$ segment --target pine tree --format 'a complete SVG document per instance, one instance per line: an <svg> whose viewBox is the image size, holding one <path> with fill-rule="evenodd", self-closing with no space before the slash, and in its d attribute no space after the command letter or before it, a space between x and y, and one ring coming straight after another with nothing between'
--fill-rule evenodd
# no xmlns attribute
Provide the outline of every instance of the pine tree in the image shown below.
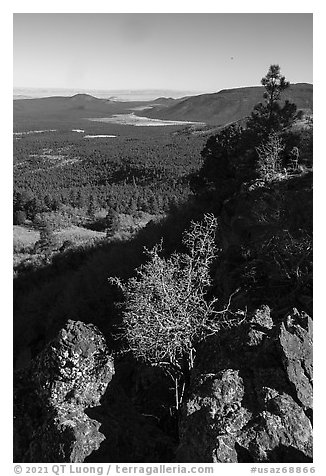
<svg viewBox="0 0 326 476"><path fill-rule="evenodd" d="M56 244L56 238L54 232L54 228L53 224L49 222L44 220L41 220L37 222L37 226L39 227L40 233L40 238L35 244L35 251L38 252L43 252L47 253L51 251L51 250Z"/></svg>
<svg viewBox="0 0 326 476"><path fill-rule="evenodd" d="M84 208L86 203L85 196L83 189L79 189L77 193L76 202L77 207L80 208Z"/></svg>
<svg viewBox="0 0 326 476"><path fill-rule="evenodd" d="M256 105L246 125L248 130L261 139L265 139L273 132L279 132L290 126L296 117L296 105L286 100L282 108L280 104L282 93L289 88L290 84L281 74L279 65L271 65L265 77L262 78L261 83L265 89L264 95L265 103L260 103Z"/></svg>
<svg viewBox="0 0 326 476"><path fill-rule="evenodd" d="M108 211L105 219L106 223L106 237L110 237L118 231L120 226L119 215L112 207Z"/></svg>
<svg viewBox="0 0 326 476"><path fill-rule="evenodd" d="M95 218L96 207L94 195L92 193L89 197L89 200L87 212L90 218L93 219Z"/></svg>
<svg viewBox="0 0 326 476"><path fill-rule="evenodd" d="M27 216L26 218L26 214L24 210L16 210L15 212L14 210L13 220L13 224L16 225L21 225L25 223Z"/></svg>

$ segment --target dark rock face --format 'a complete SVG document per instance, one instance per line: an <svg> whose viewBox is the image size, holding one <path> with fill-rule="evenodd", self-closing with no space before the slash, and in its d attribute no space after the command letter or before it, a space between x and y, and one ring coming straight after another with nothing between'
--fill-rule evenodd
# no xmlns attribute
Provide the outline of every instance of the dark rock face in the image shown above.
<svg viewBox="0 0 326 476"><path fill-rule="evenodd" d="M199 352L195 367L189 396L184 406L181 424L180 444L177 453L176 462L308 462L312 460L312 427L311 423L312 407L312 322L310 317L295 310L279 324L274 326L268 306L263 306L240 326L222 331L217 337L212 337Z"/></svg>
<svg viewBox="0 0 326 476"><path fill-rule="evenodd" d="M177 442L164 427L162 420L155 414L156 412L143 411L138 407L137 402L131 399L126 393L120 383L118 375L120 371L117 366L116 374L109 386L101 402L101 406L91 409L89 413L94 418L102 423L101 430L105 436L105 439L98 450L93 452L86 460L86 462L95 462L154 463L169 462L174 458Z"/></svg>
<svg viewBox="0 0 326 476"><path fill-rule="evenodd" d="M14 384L14 461L25 462L81 462L98 447L105 437L99 432L100 423L88 417L84 410L90 407L98 406L101 398L114 373L113 359L109 353L103 336L94 325L69 320L57 338L50 342L39 356L34 360L29 368L16 372Z"/></svg>

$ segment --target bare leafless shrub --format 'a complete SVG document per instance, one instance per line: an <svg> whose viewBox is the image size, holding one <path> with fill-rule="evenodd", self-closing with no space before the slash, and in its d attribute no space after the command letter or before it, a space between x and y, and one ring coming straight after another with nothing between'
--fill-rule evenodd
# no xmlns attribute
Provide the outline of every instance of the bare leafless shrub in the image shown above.
<svg viewBox="0 0 326 476"><path fill-rule="evenodd" d="M227 310L217 311L217 298L206 299L207 290L211 287L210 266L216 256L218 250L215 244L215 233L217 226L217 220L212 214L206 214L202 223L192 223L190 228L184 235L183 243L188 253L174 253L168 258L161 257L162 245L157 245L151 250L147 250L148 262L137 270L137 275L123 284L118 278L110 278L110 282L118 285L124 293L125 305L123 315L123 334L128 348L136 358L153 365L161 367L173 379L175 386L176 408L178 408L183 396L186 382L194 362L196 345L207 336L219 331Z"/></svg>
<svg viewBox="0 0 326 476"><path fill-rule="evenodd" d="M293 147L290 153L290 163L292 170L297 171L299 168L299 162L300 152L297 146Z"/></svg>
<svg viewBox="0 0 326 476"><path fill-rule="evenodd" d="M259 159L258 158L257 171L260 178L266 182L269 182L278 178L282 175L281 159L280 155L283 151L285 147L281 138L275 133L271 133L268 138L267 142L256 148Z"/></svg>

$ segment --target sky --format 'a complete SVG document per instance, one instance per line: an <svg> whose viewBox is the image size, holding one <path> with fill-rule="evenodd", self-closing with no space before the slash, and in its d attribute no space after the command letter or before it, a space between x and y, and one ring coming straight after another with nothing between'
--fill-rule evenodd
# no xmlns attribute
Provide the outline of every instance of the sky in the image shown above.
<svg viewBox="0 0 326 476"><path fill-rule="evenodd" d="M313 14L301 13L224 14L220 13L198 14L183 13L177 14L123 14L103 13L99 14L79 13L64 14L48 13L15 13L14 18L14 87L93 89L155 89L188 90L202 92L212 92L227 88L257 85L266 73L270 64L280 64L282 72L290 82L312 82L312 22Z"/></svg>

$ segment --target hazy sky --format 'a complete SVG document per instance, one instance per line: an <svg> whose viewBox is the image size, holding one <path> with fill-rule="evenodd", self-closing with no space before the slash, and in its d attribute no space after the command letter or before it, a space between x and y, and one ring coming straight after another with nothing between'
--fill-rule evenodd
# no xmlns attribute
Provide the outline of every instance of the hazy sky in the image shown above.
<svg viewBox="0 0 326 476"><path fill-rule="evenodd" d="M53 14L30 14L14 14L14 87L33 87L91 89L177 89L203 91L216 91L226 88L257 85L267 71L270 64L279 64L284 75L291 82L312 82L312 14L273 14L223 14L219 13L199 14Z"/></svg>

